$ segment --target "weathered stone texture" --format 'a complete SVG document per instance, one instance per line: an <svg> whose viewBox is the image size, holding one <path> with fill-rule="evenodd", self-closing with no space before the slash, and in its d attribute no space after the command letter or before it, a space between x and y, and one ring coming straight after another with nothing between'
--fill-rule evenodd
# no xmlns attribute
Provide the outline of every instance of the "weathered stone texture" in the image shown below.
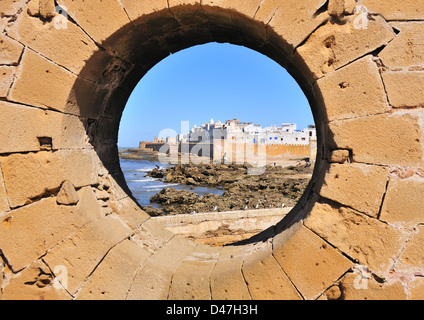
<svg viewBox="0 0 424 320"><path fill-rule="evenodd" d="M364 117L341 121L335 121L329 124L331 140L333 140L332 147L352 150L353 161L378 164L423 167L423 151L422 144L423 134L421 126L421 113L412 113L387 114Z"/></svg>
<svg viewBox="0 0 424 320"><path fill-rule="evenodd" d="M336 17L340 17L345 11L345 7L344 0L329 0L328 7L328 11L329 15Z"/></svg>
<svg viewBox="0 0 424 320"><path fill-rule="evenodd" d="M130 0L0 0L0 299L379 299L424 299L424 282L422 201L424 170L423 112L424 68L423 1L337 0L159 0L136 1ZM127 193L117 157L117 133L124 104L141 76L169 54L188 47L210 41L240 44L266 54L291 72L307 95L316 117L319 133L317 166L310 194L275 228L247 244L214 248L196 244L165 229L143 212ZM59 14L55 5L60 5L63 12Z"/></svg>
<svg viewBox="0 0 424 320"><path fill-rule="evenodd" d="M128 197L120 200L114 201L110 204L110 208L115 212L121 216L132 228L139 228L144 222L150 218L148 214L140 210L139 206L133 200Z"/></svg>
<svg viewBox="0 0 424 320"><path fill-rule="evenodd" d="M77 77L63 68L49 61L31 50L26 50L24 54L19 68L16 74L17 78L10 91L9 99L18 102L30 105L62 111L66 110L65 109L72 86Z"/></svg>
<svg viewBox="0 0 424 320"><path fill-rule="evenodd" d="M67 205L74 205L78 203L79 199L78 195L74 187L71 182L67 181L65 181L62 185L57 196L57 202L58 204Z"/></svg>
<svg viewBox="0 0 424 320"><path fill-rule="evenodd" d="M365 55L386 44L396 36L389 24L384 21L385 20L377 16L368 22L368 26L365 30L355 27L355 17L348 17L344 23L340 25L329 22L312 33L305 43L296 50L296 59L305 64L305 73L310 73L311 82L316 79L320 78L326 74L339 68Z"/></svg>
<svg viewBox="0 0 424 320"><path fill-rule="evenodd" d="M400 108L407 108L424 107L424 99L422 93L424 90L424 71L416 71L412 72L384 72L382 75L390 103L393 107Z"/></svg>
<svg viewBox="0 0 424 320"><path fill-rule="evenodd" d="M416 20L424 18L424 11L422 7L423 2L415 0L405 0L401 1L391 0L387 0L383 1L379 0L360 0L359 3L363 5L367 8L369 13L374 13L383 15L385 19L390 20Z"/></svg>
<svg viewBox="0 0 424 320"><path fill-rule="evenodd" d="M36 151L41 149L39 138L44 137L51 138L52 148L54 150L69 148L81 148L85 146L87 137L84 131L84 125L77 117L31 107L0 101L0 112L2 116L0 119L0 153L6 153ZM16 128L21 128L17 132Z"/></svg>
<svg viewBox="0 0 424 320"><path fill-rule="evenodd" d="M261 299L270 300L299 300L303 298L297 291L295 287L271 253L272 249L269 244L264 247L258 244L258 248L252 248L252 252L245 257L242 271L253 300Z"/></svg>
<svg viewBox="0 0 424 320"><path fill-rule="evenodd" d="M304 226L300 226L295 230L290 230L289 234L283 233L274 238L274 246L273 255L294 285L304 298L308 300L316 298L350 268L352 264L351 262L316 234Z"/></svg>
<svg viewBox="0 0 424 320"><path fill-rule="evenodd" d="M2 0L2 2L0 5L0 15L10 16L14 15L24 7L27 0Z"/></svg>
<svg viewBox="0 0 424 320"><path fill-rule="evenodd" d="M424 209L421 203L417 201L424 193L424 187L422 179L418 178L414 178L403 180L392 178L389 183L382 209L380 219L389 223L398 224L416 225L424 222Z"/></svg>
<svg viewBox="0 0 424 320"><path fill-rule="evenodd" d="M4 182L3 174L0 165L0 215L4 212L9 211L9 202L5 187Z"/></svg>
<svg viewBox="0 0 424 320"><path fill-rule="evenodd" d="M212 247L201 245L187 256L175 272L173 276L168 299L173 300L211 300L210 277L213 269L217 261L222 248L218 247Z"/></svg>
<svg viewBox="0 0 424 320"><path fill-rule="evenodd" d="M15 67L12 67L7 66L3 67L0 67L0 98L4 98L7 97L10 88L13 82L15 73Z"/></svg>
<svg viewBox="0 0 424 320"><path fill-rule="evenodd" d="M291 54L295 48L305 40L312 31L313 31L328 18L328 14L325 12L320 12L320 8L325 4L325 0L317 0L297 1L293 0L280 2L276 5L275 1L270 0L266 0L262 2L260 7L255 16L255 19L264 23L272 27L272 30L287 43L285 50Z"/></svg>
<svg viewBox="0 0 424 320"><path fill-rule="evenodd" d="M128 240L124 240L109 251L106 256L79 292L77 298L81 300L122 300L126 299L127 293L131 285L135 275L141 265L151 254L143 248L133 242Z"/></svg>
<svg viewBox="0 0 424 320"><path fill-rule="evenodd" d="M364 58L356 61L318 80L315 87L319 91L323 98L323 103L325 107L326 116L329 121L383 113L390 110L377 65L373 60L372 56L367 56Z"/></svg>
<svg viewBox="0 0 424 320"><path fill-rule="evenodd" d="M324 184L319 192L321 196L353 208L359 211L364 212L371 216L377 217L384 194L386 190L386 186L389 176L389 172L387 168L379 166L374 166L358 164L332 164L328 172L325 177Z"/></svg>
<svg viewBox="0 0 424 320"><path fill-rule="evenodd" d="M350 155L349 150L345 150L341 149L342 150L333 150L331 153L329 161L331 163L337 163L342 164L348 161L349 161Z"/></svg>
<svg viewBox="0 0 424 320"><path fill-rule="evenodd" d="M409 276L413 278L414 281L421 277L424 271L424 248L423 244L424 238L424 226L420 224L416 229L411 239L407 244L405 248L397 262L395 267L398 272L402 275L402 273Z"/></svg>
<svg viewBox="0 0 424 320"><path fill-rule="evenodd" d="M249 300L251 297L242 273L243 258L246 253L245 248L227 246L223 248L218 260L211 274L211 292L213 300Z"/></svg>
<svg viewBox="0 0 424 320"><path fill-rule="evenodd" d="M72 17L80 27L92 37L96 42L100 44L122 27L129 23L130 21L124 9L120 4L119 1L113 0L95 0L88 2L81 0L73 1L75 0L58 0L58 4L67 8L68 15Z"/></svg>
<svg viewBox="0 0 424 320"><path fill-rule="evenodd" d="M23 51L23 45L7 36L1 35L0 36L0 65L17 65L19 61Z"/></svg>
<svg viewBox="0 0 424 320"><path fill-rule="evenodd" d="M87 223L95 219L100 217L100 211L93 203L93 194L88 190L81 190L79 193L80 201L78 206L58 206L54 197L41 200L31 205L20 208L12 211L2 218L0 241L0 247L14 270L19 270L44 254L71 234Z"/></svg>
<svg viewBox="0 0 424 320"><path fill-rule="evenodd" d="M135 20L145 15L159 11L168 9L168 0L152 0L144 1L142 6L138 5L137 2L130 0L122 0L120 1L125 9L125 11L128 15L131 20Z"/></svg>
<svg viewBox="0 0 424 320"><path fill-rule="evenodd" d="M172 278L173 273L174 273L187 255L195 249L196 245L181 237L175 236L165 245L143 263L136 276L126 299L133 300L167 299Z"/></svg>
<svg viewBox="0 0 424 320"><path fill-rule="evenodd" d="M55 278L47 266L40 261L36 261L23 271L19 273L17 277L12 277L7 286L3 291L1 298L4 300L70 300L72 297L64 290L66 289L54 285Z"/></svg>
<svg viewBox="0 0 424 320"><path fill-rule="evenodd" d="M362 265L367 266L373 272L383 278L387 276L387 273L392 265L402 246L402 238L405 242L402 232L376 219L367 216L349 208L343 207L336 207L323 203L316 203L311 213L305 221L305 225L345 254L358 262Z"/></svg>
<svg viewBox="0 0 424 320"><path fill-rule="evenodd" d="M31 154L15 154L5 157L0 158L0 162L3 169L4 180L10 201L11 207L16 207L29 203L36 197L45 196L45 194L54 193L61 185L65 180L69 180L76 187L80 187L90 185L95 183L97 178L93 166L93 161L91 152L83 151L74 152L69 150L64 151L50 152L42 152ZM78 163L77 167L74 165Z"/></svg>
<svg viewBox="0 0 424 320"><path fill-rule="evenodd" d="M402 284L398 282L393 284L383 283L377 282L371 275L365 276L358 273L349 273L344 276L336 287L337 287L340 293L339 297L332 296L330 290L323 295L329 300L333 300L333 298L341 300L403 300L408 299Z"/></svg>
<svg viewBox="0 0 424 320"><path fill-rule="evenodd" d="M129 236L132 231L124 225L114 214L109 216L93 221L64 241L64 243L52 249L43 259L50 268L53 269L59 266L64 266L67 271L67 290L74 295L84 282L102 260L109 250Z"/></svg>
<svg viewBox="0 0 424 320"><path fill-rule="evenodd" d="M390 24L394 29L399 31L399 33L378 55L384 66L390 69L407 68L407 69L420 68L424 67L423 65L424 59L424 40L422 36L424 29L424 22L394 22Z"/></svg>
<svg viewBox="0 0 424 320"><path fill-rule="evenodd" d="M69 21L65 28L57 28L53 22L47 23L40 18L31 16L25 11L24 11L13 25L8 31L8 36L24 44L36 52L64 67L76 74L81 72L89 58L99 49L92 39L87 35L76 25ZM94 75L85 70L81 76L95 80L97 80L96 75L98 76L99 72Z"/></svg>

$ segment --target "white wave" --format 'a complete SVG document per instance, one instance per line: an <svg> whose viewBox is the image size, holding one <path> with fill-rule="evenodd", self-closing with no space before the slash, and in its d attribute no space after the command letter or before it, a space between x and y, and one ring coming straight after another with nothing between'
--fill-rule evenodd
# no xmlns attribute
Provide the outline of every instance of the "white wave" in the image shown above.
<svg viewBox="0 0 424 320"><path fill-rule="evenodd" d="M152 170L155 168L139 168L141 169L136 169L133 171L143 172L147 172Z"/></svg>
<svg viewBox="0 0 424 320"><path fill-rule="evenodd" d="M154 179L150 178L146 179L140 179L126 180L129 182L141 183L144 182L151 182L155 181Z"/></svg>
<svg viewBox="0 0 424 320"><path fill-rule="evenodd" d="M143 186L138 186L138 188L142 189L146 189L146 191L157 190L161 190L166 187L173 186L177 186L178 184L176 183L174 184L169 184L163 185L163 184L155 186L151 185Z"/></svg>

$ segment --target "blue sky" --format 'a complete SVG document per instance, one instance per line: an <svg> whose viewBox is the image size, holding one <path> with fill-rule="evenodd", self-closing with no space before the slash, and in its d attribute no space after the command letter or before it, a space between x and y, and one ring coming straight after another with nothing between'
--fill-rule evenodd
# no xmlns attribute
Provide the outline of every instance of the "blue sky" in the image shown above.
<svg viewBox="0 0 424 320"><path fill-rule="evenodd" d="M121 120L118 141L119 147L137 147L140 140L152 140L161 130L171 129L180 134L182 121L189 121L190 128L213 119L223 121L236 118L244 122L253 122L264 126L277 125L286 122L296 122L299 130L314 122L309 103L299 86L286 70L264 55L244 47L227 44L210 43L183 50L164 59L148 72L140 81L127 103Z"/></svg>

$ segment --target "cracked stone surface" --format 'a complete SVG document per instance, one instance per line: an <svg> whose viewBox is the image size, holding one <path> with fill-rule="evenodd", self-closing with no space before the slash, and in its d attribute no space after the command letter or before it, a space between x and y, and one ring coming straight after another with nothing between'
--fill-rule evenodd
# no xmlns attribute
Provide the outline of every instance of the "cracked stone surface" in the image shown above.
<svg viewBox="0 0 424 320"><path fill-rule="evenodd" d="M118 0L88 1L59 0L1 0L0 8L0 299L348 299L424 299L424 261L422 249L424 214L422 207L424 184L424 115L423 111L424 69L423 7L419 1L369 0L256 0L242 1L156 0L142 1ZM199 244L167 230L153 220L132 200L120 170L116 142L120 118L129 94L144 74L158 62L174 52L211 41L241 44L263 53L287 69L303 89L310 102L319 134L317 162L311 185L297 207L275 226L236 246L214 247Z"/></svg>

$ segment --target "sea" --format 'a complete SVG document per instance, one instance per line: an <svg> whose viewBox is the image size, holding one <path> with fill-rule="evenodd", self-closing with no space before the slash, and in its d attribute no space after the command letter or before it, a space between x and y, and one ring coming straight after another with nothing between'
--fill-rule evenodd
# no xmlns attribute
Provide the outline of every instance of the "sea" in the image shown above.
<svg viewBox="0 0 424 320"><path fill-rule="evenodd" d="M216 188L211 188L195 186L190 186L173 183L165 183L162 179L149 177L146 173L156 167L162 169L172 166L173 165L146 160L120 159L121 168L126 180L127 184L133 195L141 206L148 206L150 205L154 208L161 208L159 204L150 202L150 197L161 191L164 188L168 187L168 188L172 187L178 190L187 190L202 195L210 193L221 195L223 194L224 190Z"/></svg>

